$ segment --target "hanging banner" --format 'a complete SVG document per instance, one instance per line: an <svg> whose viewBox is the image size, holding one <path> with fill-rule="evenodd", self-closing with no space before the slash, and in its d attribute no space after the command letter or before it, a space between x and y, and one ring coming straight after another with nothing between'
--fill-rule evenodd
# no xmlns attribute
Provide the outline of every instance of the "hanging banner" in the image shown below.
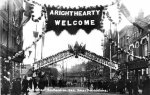
<svg viewBox="0 0 150 95"><path fill-rule="evenodd" d="M93 29L101 29L102 27L102 25L100 24L103 11L104 7L102 6L91 7L85 8L87 7L81 7L77 9L78 8L67 8L59 7L61 8L56 7L52 6L54 7L47 6L49 7L46 7L47 11L47 18L48 16L46 23L47 23L46 26L46 31L54 30L58 36L61 32L61 31L66 30L71 34L76 34L79 29L83 29L84 30L88 33Z"/></svg>

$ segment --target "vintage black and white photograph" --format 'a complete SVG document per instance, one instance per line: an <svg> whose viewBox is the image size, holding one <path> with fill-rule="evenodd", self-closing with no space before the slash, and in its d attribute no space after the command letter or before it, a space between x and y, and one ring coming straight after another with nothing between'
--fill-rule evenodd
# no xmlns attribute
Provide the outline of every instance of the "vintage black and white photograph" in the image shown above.
<svg viewBox="0 0 150 95"><path fill-rule="evenodd" d="M150 13L149 0L0 0L0 95L150 95Z"/></svg>

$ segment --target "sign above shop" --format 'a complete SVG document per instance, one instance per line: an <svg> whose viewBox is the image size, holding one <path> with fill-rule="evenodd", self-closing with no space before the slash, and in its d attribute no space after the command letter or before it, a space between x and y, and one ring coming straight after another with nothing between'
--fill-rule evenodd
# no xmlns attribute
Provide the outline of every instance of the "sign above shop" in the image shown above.
<svg viewBox="0 0 150 95"><path fill-rule="evenodd" d="M66 30L71 34L76 34L79 29L82 29L86 31L86 33L90 33L91 30L96 29L101 29L102 27L101 23L100 23L102 19L102 16L104 8L103 6L90 7L86 8L85 7L75 8L70 8L56 7L52 6L54 7L47 6L49 7L46 7L47 15L46 27L46 31L54 30L57 35L58 35L62 32L60 31Z"/></svg>

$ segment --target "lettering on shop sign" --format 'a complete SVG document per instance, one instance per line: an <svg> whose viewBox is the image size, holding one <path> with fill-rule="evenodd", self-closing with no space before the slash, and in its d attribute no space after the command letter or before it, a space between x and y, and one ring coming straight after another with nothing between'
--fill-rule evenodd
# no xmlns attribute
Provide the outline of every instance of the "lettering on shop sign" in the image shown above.
<svg viewBox="0 0 150 95"><path fill-rule="evenodd" d="M83 7L79 8L64 8L62 7L60 8L52 6L54 7L47 6L49 7L46 7L47 13L47 20L46 29L47 27L46 31L54 30L56 34L60 35L61 31L66 30L71 34L76 34L77 30L82 29L83 29L88 33L93 29L99 29L103 26L100 23L100 22L102 19L102 15L104 8L103 6L90 7L88 8Z"/></svg>

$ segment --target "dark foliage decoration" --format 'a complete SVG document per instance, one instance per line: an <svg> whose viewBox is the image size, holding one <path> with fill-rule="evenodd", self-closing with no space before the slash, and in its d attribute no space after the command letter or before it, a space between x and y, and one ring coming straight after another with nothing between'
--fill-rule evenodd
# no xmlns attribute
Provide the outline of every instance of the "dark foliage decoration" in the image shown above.
<svg viewBox="0 0 150 95"><path fill-rule="evenodd" d="M78 53L80 53L84 54L85 52L86 45L80 45L82 44L79 45L77 41L74 46L68 45L68 48L70 49L68 49L70 53L73 53L77 59L78 57L77 58Z"/></svg>

